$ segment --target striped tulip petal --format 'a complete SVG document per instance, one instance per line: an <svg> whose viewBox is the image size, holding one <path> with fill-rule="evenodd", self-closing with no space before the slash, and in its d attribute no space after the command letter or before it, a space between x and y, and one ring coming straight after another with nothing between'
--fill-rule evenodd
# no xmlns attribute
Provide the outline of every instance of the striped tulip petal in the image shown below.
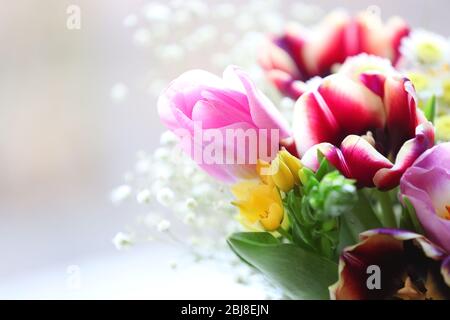
<svg viewBox="0 0 450 320"><path fill-rule="evenodd" d="M349 171L349 175L348 178L352 178L357 180L360 187L373 187L374 185L373 178L379 170L392 168L393 164L381 154L365 139L359 136L353 135L349 135L343 141L340 148Z"/></svg>
<svg viewBox="0 0 450 320"><path fill-rule="evenodd" d="M395 64L399 58L399 49L402 38L408 35L409 29L404 21L397 17L390 19L386 25L381 20L379 16L365 12L352 16L342 10L334 10L315 26L311 28L305 28L293 23L289 24L281 35L269 37L259 53L259 62L272 81L277 79L270 75L274 71L278 70L288 74L294 80L307 81L317 76L322 77L330 75L335 67L343 63L347 58L363 53L374 55L388 59ZM293 98L292 92L285 86L274 83L283 94Z"/></svg>
<svg viewBox="0 0 450 320"><path fill-rule="evenodd" d="M398 185L401 177L405 171L409 168L420 155L428 149L432 147L434 143L434 129L431 123L427 123L419 126L416 129L416 134L415 138L409 140L404 143L397 155L394 166L390 168L381 169L374 175L373 181L378 188L384 190L390 189Z"/></svg>
<svg viewBox="0 0 450 320"><path fill-rule="evenodd" d="M335 117L342 131L346 133L364 134L370 128L382 128L384 124L385 115L383 103L379 96L375 94L365 86L360 83L354 81L347 77L336 74L325 78L319 88L319 92ZM358 119L356 122L352 115L357 115Z"/></svg>
<svg viewBox="0 0 450 320"><path fill-rule="evenodd" d="M316 144L324 141L332 143L337 143L339 139L340 128L334 116L326 103L317 91L310 91L300 97L296 103L294 110L294 122L293 126L294 138L297 143L298 151L301 155L308 150L308 149Z"/></svg>

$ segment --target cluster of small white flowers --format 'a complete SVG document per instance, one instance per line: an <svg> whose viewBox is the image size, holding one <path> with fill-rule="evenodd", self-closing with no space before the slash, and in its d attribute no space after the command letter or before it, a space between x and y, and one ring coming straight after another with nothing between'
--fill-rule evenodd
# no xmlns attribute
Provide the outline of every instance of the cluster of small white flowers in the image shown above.
<svg viewBox="0 0 450 320"><path fill-rule="evenodd" d="M439 100L439 105L443 106L445 109L450 107L450 39L431 32L419 29L412 31L410 35L402 40L400 50L402 57L400 64L401 69L414 83L420 100L424 101L428 100L431 96L436 96Z"/></svg>
<svg viewBox="0 0 450 320"><path fill-rule="evenodd" d="M242 1L226 1L175 0L167 1L152 1L143 7L141 12L131 13L124 18L123 25L130 29L132 41L135 45L149 49L150 58L161 68L161 72L155 76L149 86L149 92L153 95L159 94L163 86L181 71L190 68L202 68L218 74L228 65L232 64L237 65L250 73L257 86L272 98L277 105L281 97L274 88L266 79L263 72L257 62L257 54L263 40L268 33L275 34L281 32L285 26L287 21L291 20L304 24L315 23L322 15L321 9L317 6L300 2L294 2L290 4L275 0L262 1L258 0ZM201 54L202 60L198 59Z"/></svg>
<svg viewBox="0 0 450 320"><path fill-rule="evenodd" d="M197 167L195 163L178 149L176 136L169 131L165 131L161 136L160 147L149 154L143 151L137 152L137 161L134 169L126 174L126 185L120 186L112 192L111 198L114 203L119 203L127 199L135 197L137 203L145 207L150 213L140 216L137 223L132 232L134 240L126 243L151 239L174 241L183 246L188 246L197 258L211 257L219 248L225 248L225 237L237 229L237 223L234 218L236 211L231 204L231 195L227 186L210 177ZM116 238L114 242L118 247L124 237L122 232L119 237L120 241Z"/></svg>

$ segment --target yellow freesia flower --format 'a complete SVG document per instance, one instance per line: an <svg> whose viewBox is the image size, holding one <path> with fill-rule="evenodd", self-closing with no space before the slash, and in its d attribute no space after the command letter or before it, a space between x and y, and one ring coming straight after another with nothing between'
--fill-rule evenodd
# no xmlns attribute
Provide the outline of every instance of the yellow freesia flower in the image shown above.
<svg viewBox="0 0 450 320"><path fill-rule="evenodd" d="M238 207L241 215L243 217L252 225L253 225L259 222L266 231L274 231L278 229L282 223L284 218L284 210L280 194L275 185L271 184L267 184L257 181L243 181L234 185L231 190L236 199L232 204Z"/></svg>
<svg viewBox="0 0 450 320"><path fill-rule="evenodd" d="M275 185L281 190L285 192L289 191L293 188L295 184L299 184L300 180L298 174L299 170L303 167L299 159L290 154L287 150L283 149L284 150L279 151L276 158L271 162L270 169L271 177Z"/></svg>

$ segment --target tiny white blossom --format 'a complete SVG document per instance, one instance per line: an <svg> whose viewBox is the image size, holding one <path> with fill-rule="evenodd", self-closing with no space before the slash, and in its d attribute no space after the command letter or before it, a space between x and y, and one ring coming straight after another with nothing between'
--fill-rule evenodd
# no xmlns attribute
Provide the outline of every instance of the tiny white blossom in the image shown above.
<svg viewBox="0 0 450 320"><path fill-rule="evenodd" d="M112 240L113 243L115 247L119 250L125 249L132 245L133 244L132 237L128 234L122 232L118 232L114 237Z"/></svg>
<svg viewBox="0 0 450 320"><path fill-rule="evenodd" d="M151 199L151 193L149 189L144 189L137 194L136 198L138 203L142 204L147 203L149 203Z"/></svg>
<svg viewBox="0 0 450 320"><path fill-rule="evenodd" d="M160 232L165 232L169 230L171 226L171 222L168 220L164 219L160 221L157 226L157 230Z"/></svg>
<svg viewBox="0 0 450 320"><path fill-rule="evenodd" d="M178 138L172 131L168 130L167 130L163 132L160 137L160 144L163 145L170 145L174 144L178 142Z"/></svg>
<svg viewBox="0 0 450 320"><path fill-rule="evenodd" d="M155 2L153 2L144 7L144 14L146 18L150 21L165 21L169 19L172 13L170 8L167 6L163 4Z"/></svg>
<svg viewBox="0 0 450 320"><path fill-rule="evenodd" d="M187 198L185 202L185 207L190 210L192 210L196 208L197 208L198 204L197 200L196 200L193 198Z"/></svg>
<svg viewBox="0 0 450 320"><path fill-rule="evenodd" d="M112 191L110 197L111 201L115 204L119 204L120 203L126 199L131 195L131 187L128 185L121 185Z"/></svg>
<svg viewBox="0 0 450 320"><path fill-rule="evenodd" d="M170 188L166 187L164 188L163 188L157 192L157 200L161 205L165 206L169 206L174 199L174 194L172 190Z"/></svg>
<svg viewBox="0 0 450 320"><path fill-rule="evenodd" d="M185 216L184 218L184 222L187 224L193 224L191 223L195 222L196 216L196 214L192 212L188 212Z"/></svg>

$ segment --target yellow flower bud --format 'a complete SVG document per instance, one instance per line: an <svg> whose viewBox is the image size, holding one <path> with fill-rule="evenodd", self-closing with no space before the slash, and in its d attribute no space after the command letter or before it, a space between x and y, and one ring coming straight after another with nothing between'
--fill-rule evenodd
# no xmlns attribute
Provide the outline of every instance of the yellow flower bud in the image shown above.
<svg viewBox="0 0 450 320"><path fill-rule="evenodd" d="M272 175L271 177L276 186L282 191L287 192L293 188L295 183L293 175L288 166L281 160L279 156L271 162L271 171Z"/></svg>
<svg viewBox="0 0 450 320"><path fill-rule="evenodd" d="M286 150L282 148L278 153L276 158L272 162L270 166L270 174L273 181L278 188L283 191L286 192L290 191L295 185L300 183L298 172L302 167L301 161L297 158L293 156Z"/></svg>
<svg viewBox="0 0 450 320"><path fill-rule="evenodd" d="M283 149L284 150L279 151L278 155L281 159L288 167L292 174L294 178L295 183L299 185L300 181L298 173L299 171L303 166L300 160L296 157L290 154L287 150Z"/></svg>

